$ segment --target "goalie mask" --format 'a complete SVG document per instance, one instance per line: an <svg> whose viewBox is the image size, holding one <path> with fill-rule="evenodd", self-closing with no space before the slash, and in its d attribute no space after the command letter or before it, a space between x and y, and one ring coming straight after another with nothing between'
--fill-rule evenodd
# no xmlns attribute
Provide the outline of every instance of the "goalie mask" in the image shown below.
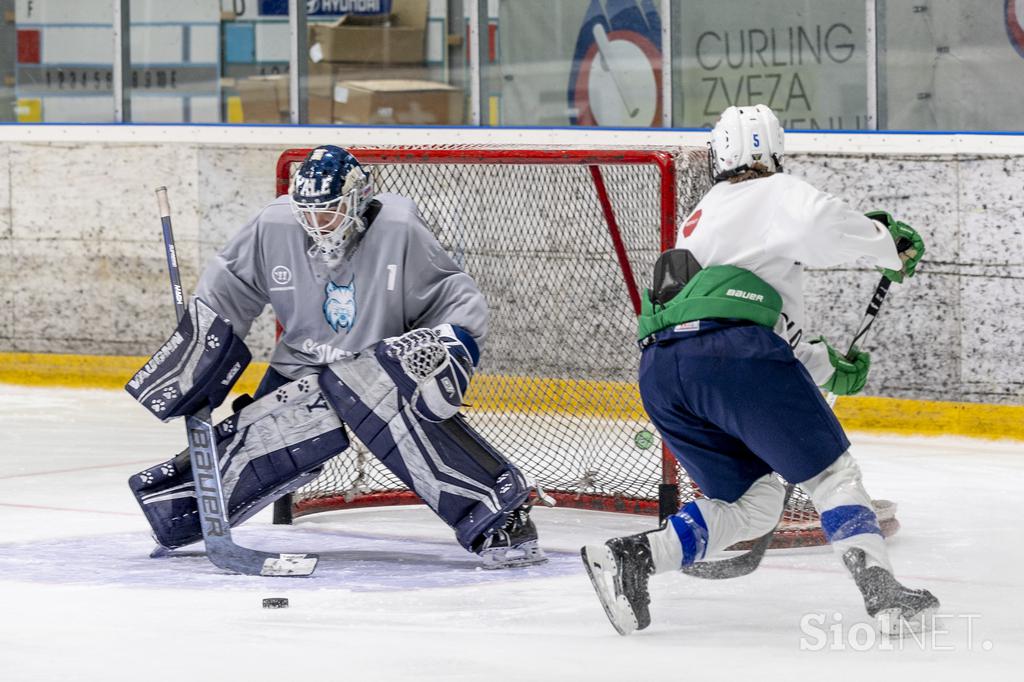
<svg viewBox="0 0 1024 682"><path fill-rule="evenodd" d="M294 216L312 240L309 255L337 256L350 237L366 229L363 215L374 193L372 179L355 158L345 150L333 145L323 145L312 150L296 172L290 202Z"/></svg>
<svg viewBox="0 0 1024 682"><path fill-rule="evenodd" d="M755 164L760 164L769 172L781 172L784 149L783 131L775 114L770 108L762 104L740 107L733 106L726 109L712 130L709 145L709 165L712 179L717 182L754 168Z"/></svg>

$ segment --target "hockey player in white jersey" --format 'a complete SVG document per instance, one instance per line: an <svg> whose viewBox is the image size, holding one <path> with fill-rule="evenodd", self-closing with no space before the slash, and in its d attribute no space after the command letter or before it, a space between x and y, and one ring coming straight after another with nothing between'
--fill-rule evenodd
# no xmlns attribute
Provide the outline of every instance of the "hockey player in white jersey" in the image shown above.
<svg viewBox="0 0 1024 682"><path fill-rule="evenodd" d="M775 473L807 490L820 515L824 533L861 590L867 611L887 635L925 628L939 601L927 591L906 589L895 579L879 525L845 434L817 387L847 396L863 389L871 361L867 353L855 349L846 357L826 341L805 331L802 291L803 266L830 267L865 257L877 264L892 282L912 276L925 248L918 232L881 211L864 215L798 178L782 173L783 132L774 113L765 105L727 108L711 132L710 163L714 185L686 220L677 237L676 247L659 258L653 287L644 297L638 335L642 351L638 385L645 408L670 449L707 497L686 504L661 529L582 548L583 559L610 621L622 635L650 625L648 577L719 557L732 544L762 536L778 525L786 489Z"/></svg>
<svg viewBox="0 0 1024 682"><path fill-rule="evenodd" d="M295 175L293 194L273 200L215 256L204 271L187 315L169 340L131 381L127 390L162 420L190 413L205 403L216 408L249 358L241 340L268 303L284 328L253 401L216 427L230 521L235 526L277 498L315 478L326 460L348 448L347 426L397 476L454 529L458 542L483 558L485 568L527 565L545 561L528 511L533 488L520 471L477 434L458 414L487 332L487 303L473 280L453 262L423 222L413 201L394 194L374 194L372 176L345 150L327 144L313 149ZM129 482L162 547L179 547L201 539L187 452L132 477Z"/></svg>

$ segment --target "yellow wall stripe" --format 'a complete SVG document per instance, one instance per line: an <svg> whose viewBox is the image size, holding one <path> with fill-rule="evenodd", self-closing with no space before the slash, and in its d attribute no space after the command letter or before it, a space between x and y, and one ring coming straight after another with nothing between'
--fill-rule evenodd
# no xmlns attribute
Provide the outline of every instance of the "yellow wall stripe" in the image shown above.
<svg viewBox="0 0 1024 682"><path fill-rule="evenodd" d="M1024 406L946 402L853 396L840 398L836 405L836 412L845 428L857 431L914 435L955 435L986 438L1024 439ZM644 419L644 414L636 386L627 382L570 380L529 377L480 375L473 380L466 402L477 409L552 414L566 414L609 419ZM141 357L71 355L24 353L0 353L0 382L20 385L120 389L147 358ZM240 392L253 392L267 367L267 363L251 363L234 389Z"/></svg>
<svg viewBox="0 0 1024 682"><path fill-rule="evenodd" d="M26 353L0 353L0 382L33 386L54 386L76 388L122 389L135 372L144 365L148 358L131 356L100 356ZM253 392L267 367L267 363L252 363L243 374L234 390L242 392Z"/></svg>

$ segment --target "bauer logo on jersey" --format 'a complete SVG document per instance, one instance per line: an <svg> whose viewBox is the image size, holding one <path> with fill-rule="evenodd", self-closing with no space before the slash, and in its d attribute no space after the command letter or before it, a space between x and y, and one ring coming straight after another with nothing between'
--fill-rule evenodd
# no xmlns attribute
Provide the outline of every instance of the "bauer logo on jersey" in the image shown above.
<svg viewBox="0 0 1024 682"><path fill-rule="evenodd" d="M756 302L764 302L764 295L731 288L726 291L726 296L734 297L748 300Z"/></svg>
<svg viewBox="0 0 1024 682"><path fill-rule="evenodd" d="M347 285L338 285L330 281L326 285L325 291L326 297L323 307L325 319L335 332L344 329L347 333L353 326L356 312L354 277Z"/></svg>

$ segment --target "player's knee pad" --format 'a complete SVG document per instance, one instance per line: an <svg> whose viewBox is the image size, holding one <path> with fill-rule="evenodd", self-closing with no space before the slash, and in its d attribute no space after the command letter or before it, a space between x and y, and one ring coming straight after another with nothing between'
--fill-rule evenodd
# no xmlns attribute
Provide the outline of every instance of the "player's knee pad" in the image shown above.
<svg viewBox="0 0 1024 682"><path fill-rule="evenodd" d="M344 427L318 387L317 377L309 376L292 382L249 404L217 425L215 435L230 523L234 526L248 518L277 498L315 478L326 461L346 449L349 443ZM187 450L172 459L131 476L129 484L161 545L172 548L198 541L202 537L189 458Z"/></svg>
<svg viewBox="0 0 1024 682"><path fill-rule="evenodd" d="M841 499L847 501L856 501L862 496L866 498L866 493L863 488L861 471L856 461L848 452L845 452L818 474L798 484L810 495L813 502L818 505L819 501L824 502L829 502L833 499Z"/></svg>
<svg viewBox="0 0 1024 682"><path fill-rule="evenodd" d="M251 359L251 354L241 339L234 334L231 323L198 298L193 298L173 334L124 387L130 394L153 414L164 421L180 416L192 414L204 406L217 407L224 399Z"/></svg>
<svg viewBox="0 0 1024 682"><path fill-rule="evenodd" d="M335 363L319 377L321 388L342 419L381 462L455 530L458 541L467 549L482 535L503 525L509 513L528 499L531 488L519 470L492 447L459 416L440 422L424 419L413 408L410 393L399 388L379 352L362 354L356 358Z"/></svg>
<svg viewBox="0 0 1024 682"><path fill-rule="evenodd" d="M785 486L774 474L768 474L755 481L741 497L732 503L706 498L696 499L693 504L699 509L707 530L707 544L704 558L711 558L737 542L757 538L773 530L778 523L782 513L785 496Z"/></svg>

